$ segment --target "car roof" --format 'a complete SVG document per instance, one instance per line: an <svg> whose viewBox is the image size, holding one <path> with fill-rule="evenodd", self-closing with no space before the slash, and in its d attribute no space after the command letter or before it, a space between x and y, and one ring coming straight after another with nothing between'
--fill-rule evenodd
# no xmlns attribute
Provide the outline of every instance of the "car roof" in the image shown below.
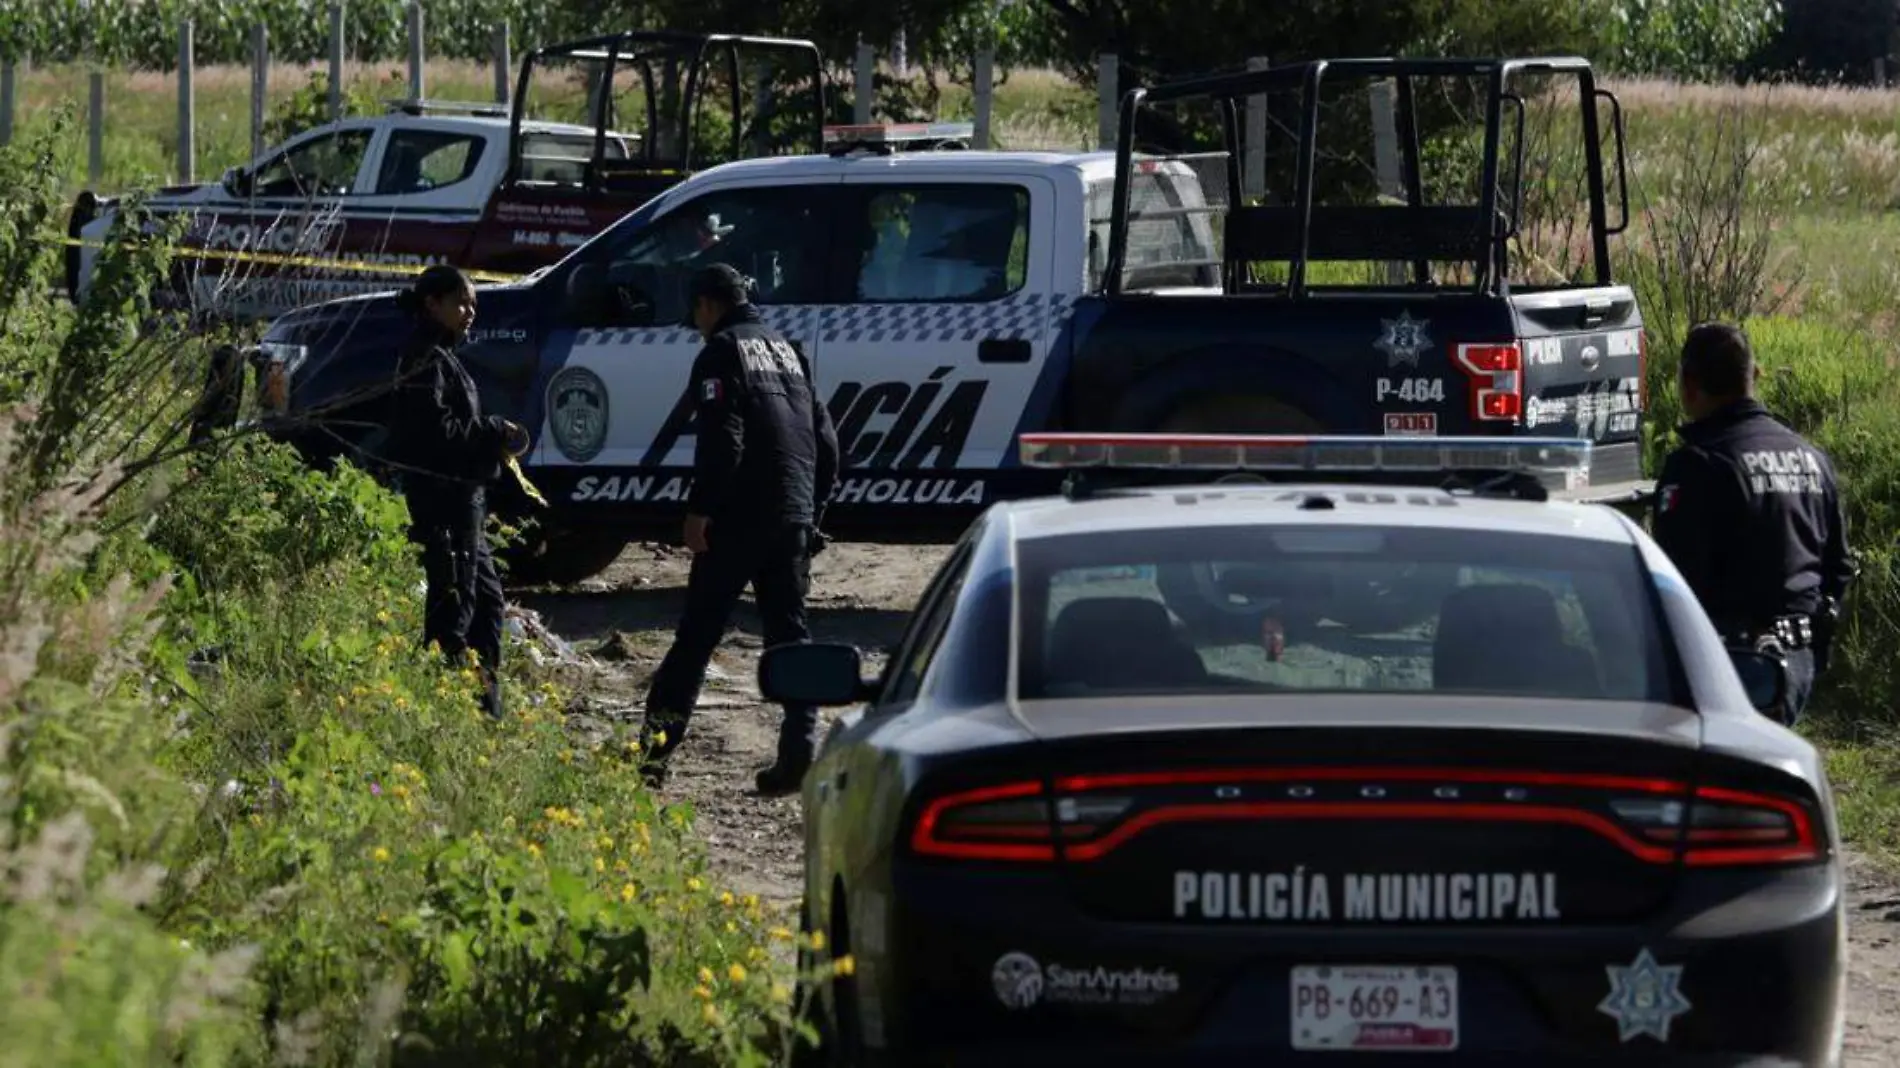
<svg viewBox="0 0 1900 1068"><path fill-rule="evenodd" d="M1080 172L1085 181L1113 175L1115 154L1111 152L1016 151L955 151L924 151L886 155L862 154L842 156L814 155L763 157L733 161L701 172L698 178L714 175L737 177L768 174L781 179L817 178L871 170L890 170L923 176L942 173L1021 173L1034 170Z"/></svg>
<svg viewBox="0 0 1900 1068"><path fill-rule="evenodd" d="M1624 518L1603 505L1458 494L1432 487L1314 483L1290 484L1238 484L1162 486L1109 492L1084 498L1042 497L1000 503L996 507L1008 516L1008 528L1017 542L1085 533L1257 525L1312 526L1372 525L1494 531L1632 544L1635 540ZM1315 494L1327 496L1335 506L1330 509L1299 508L1300 500ZM1419 498L1432 499L1436 507L1419 507ZM1385 494L1384 503L1367 497Z"/></svg>

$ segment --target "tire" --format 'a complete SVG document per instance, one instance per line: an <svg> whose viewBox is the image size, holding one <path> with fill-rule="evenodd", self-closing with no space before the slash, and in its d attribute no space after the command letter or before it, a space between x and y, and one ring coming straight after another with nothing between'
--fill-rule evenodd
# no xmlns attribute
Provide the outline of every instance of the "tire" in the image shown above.
<svg viewBox="0 0 1900 1068"><path fill-rule="evenodd" d="M631 539L611 531L574 529L557 527L550 530L528 534L527 544L511 547L504 555L507 571L503 578L511 585L544 585L565 586L577 584L600 573L615 562Z"/></svg>

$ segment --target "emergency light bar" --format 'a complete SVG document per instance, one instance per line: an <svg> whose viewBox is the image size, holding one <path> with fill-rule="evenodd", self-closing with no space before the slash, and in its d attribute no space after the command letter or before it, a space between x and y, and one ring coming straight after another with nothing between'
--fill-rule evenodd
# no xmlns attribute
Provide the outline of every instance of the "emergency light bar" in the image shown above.
<svg viewBox="0 0 1900 1068"><path fill-rule="evenodd" d="M974 136L974 123L944 122L938 123L867 124L826 125L822 129L824 143L828 146L836 144L897 145L924 141L971 140Z"/></svg>
<svg viewBox="0 0 1900 1068"><path fill-rule="evenodd" d="M1567 490L1588 485L1592 445L1585 439L1463 436L1417 438L1341 435L1311 436L1167 434L1026 433L1018 436L1022 464L1045 469L1122 468L1280 472L1418 473L1488 471L1560 476Z"/></svg>

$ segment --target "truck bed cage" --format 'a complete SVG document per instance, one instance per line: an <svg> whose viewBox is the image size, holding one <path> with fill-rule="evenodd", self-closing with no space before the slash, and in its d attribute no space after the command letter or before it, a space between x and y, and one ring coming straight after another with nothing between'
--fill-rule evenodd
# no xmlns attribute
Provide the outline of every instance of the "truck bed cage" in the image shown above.
<svg viewBox="0 0 1900 1068"><path fill-rule="evenodd" d="M1307 264L1317 261L1410 261L1414 285L1430 286L1430 261L1465 261L1477 265L1474 291L1481 295L1508 291L1504 276L1508 241L1516 235L1517 203L1507 212L1498 195L1503 107L1513 104L1517 123L1517 173L1522 174L1524 105L1506 86L1516 75L1565 75L1577 78L1586 162L1596 285L1611 284L1608 238L1628 228L1629 210L1620 106L1614 95L1598 87L1591 63L1582 57L1561 55L1523 58L1366 58L1322 59L1252 71L1208 75L1128 91L1121 102L1111 232L1104 278L1109 295L1120 294L1128 251L1129 206L1136 120L1141 106L1202 99L1218 105L1227 151L1228 210L1223 230L1223 288L1234 293L1251 261L1286 261L1289 265L1286 295L1296 299L1308 296ZM1328 78L1395 80L1401 171L1407 202L1402 207L1314 205L1315 167L1321 84ZM1427 204L1424 198L1414 78L1481 77L1487 80L1480 201L1477 205ZM1293 203L1284 205L1246 205L1242 194L1239 102L1252 95L1299 91L1300 125ZM1609 226L1597 100L1610 102L1617 144L1621 213L1619 225Z"/></svg>
<svg viewBox="0 0 1900 1068"><path fill-rule="evenodd" d="M599 80L605 86L612 86L617 68L633 65L644 81L647 129L656 133L662 125L657 91L646 61L668 52L676 56L687 77L679 98L679 114L664 120L674 128L678 158L652 159L653 147L666 138L640 138L650 155L642 167L610 167L605 152L612 92L597 92L590 119L594 127L594 153L586 165L586 185L602 184L610 175L684 175L694 170L694 117L702 84L701 75L709 62L723 62L730 83L732 116L731 150L735 159L742 156L744 102L741 95L740 58L741 49L795 55L808 64L812 77L809 155L823 152L824 68L821 51L811 40L750 35L666 30L632 30L554 43L529 50L521 63L511 114L511 139L517 147L535 69L549 60L586 60L605 64ZM512 179L520 165L518 156L510 165Z"/></svg>

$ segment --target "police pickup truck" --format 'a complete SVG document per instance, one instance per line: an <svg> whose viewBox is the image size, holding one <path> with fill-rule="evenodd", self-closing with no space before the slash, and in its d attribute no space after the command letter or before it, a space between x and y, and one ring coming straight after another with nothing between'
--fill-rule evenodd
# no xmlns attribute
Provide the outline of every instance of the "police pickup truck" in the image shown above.
<svg viewBox="0 0 1900 1068"><path fill-rule="evenodd" d="M837 426L846 466L824 522L833 537L902 541L950 540L992 501L1055 490L1053 474L1020 464L1018 435L1039 431L1161 431L1177 433L1578 436L1594 443L1589 483L1556 489L1605 501L1638 494L1645 337L1632 289L1611 279L1601 157L1588 153L1595 277L1573 284L1513 287L1504 280L1506 223L1494 182L1479 204L1340 207L1313 204L1313 106L1296 156L1303 171L1289 205L1243 205L1231 127L1226 151L1178 158L1134 154L1128 132L1143 96L1232 100L1290 84L1310 103L1322 76L1395 77L1403 106L1411 79L1474 71L1499 93L1525 67L1578 79L1592 147L1599 94L1583 59L1323 62L1135 91L1124 101L1123 138L1115 153L834 151L831 155L739 161L703 172L653 199L555 265L520 283L483 288L466 356L488 407L530 426L535 441L523 467L548 500L535 550L516 557L517 577L572 582L600 570L634 537L673 537L690 483L695 435L686 375L701 342L685 321L684 280L707 261L727 261L751 277L764 317L804 351ZM267 419L312 457L375 455L376 411L362 404L389 376L398 314L386 296L311 306L276 320L254 353ZM1464 261L1477 280L1453 285L1416 261L1410 279L1322 286L1305 281L1306 266L1318 260ZM1289 265L1287 282L1255 282L1262 260Z"/></svg>
<svg viewBox="0 0 1900 1068"><path fill-rule="evenodd" d="M239 321L266 320L313 301L387 290L409 269L443 261L491 275L521 275L556 262L626 213L698 169L739 158L820 152L823 147L823 61L811 41L655 30L627 32L543 46L524 56L512 105L428 100L392 100L384 114L352 116L297 133L211 183L164 187L131 201L148 226L182 216L181 257L158 295L175 306ZM101 243L109 239L127 202L84 190L69 215L65 287L75 303L84 300ZM956 137L928 130L908 139L935 148Z"/></svg>

